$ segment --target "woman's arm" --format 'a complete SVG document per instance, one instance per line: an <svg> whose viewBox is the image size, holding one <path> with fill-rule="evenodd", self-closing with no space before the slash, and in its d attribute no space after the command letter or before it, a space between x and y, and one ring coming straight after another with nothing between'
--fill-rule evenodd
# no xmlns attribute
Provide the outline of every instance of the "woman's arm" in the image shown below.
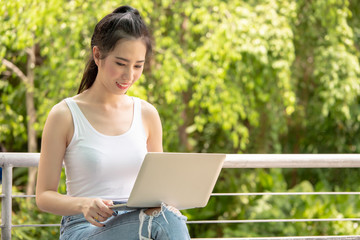
<svg viewBox="0 0 360 240"><path fill-rule="evenodd" d="M99 227L104 226L96 221L92 218L100 215L99 220L103 221L110 217L113 211L109 209L106 205L111 205L112 201L97 199L74 197L69 196L58 193L58 187L61 174L63 160L66 148L70 141L74 132L72 118L70 111L64 101L55 106L50 112L43 131L42 140L40 159L38 170L38 174L36 190L36 201L37 205L41 210L55 214L62 215L72 215L82 213L89 222Z"/></svg>
<svg viewBox="0 0 360 240"><path fill-rule="evenodd" d="M148 152L163 152L162 139L162 127L160 117L156 108L149 103L145 101L142 101L142 117L145 129L147 136L147 148Z"/></svg>

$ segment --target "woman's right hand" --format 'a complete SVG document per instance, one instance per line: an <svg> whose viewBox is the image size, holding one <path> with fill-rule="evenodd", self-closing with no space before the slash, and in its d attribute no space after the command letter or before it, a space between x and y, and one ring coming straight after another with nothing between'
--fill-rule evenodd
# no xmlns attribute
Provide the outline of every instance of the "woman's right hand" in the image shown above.
<svg viewBox="0 0 360 240"><path fill-rule="evenodd" d="M82 212L86 220L92 224L98 227L104 227L105 225L101 223L105 221L114 214L114 213L115 212L108 207L113 205L113 202L110 200L106 200L98 198L87 198L85 202L82 207Z"/></svg>

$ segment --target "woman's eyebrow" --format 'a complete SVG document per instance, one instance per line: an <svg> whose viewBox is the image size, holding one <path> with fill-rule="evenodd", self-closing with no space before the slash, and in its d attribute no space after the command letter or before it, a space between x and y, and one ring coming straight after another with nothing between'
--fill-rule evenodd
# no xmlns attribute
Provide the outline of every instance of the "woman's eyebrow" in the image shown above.
<svg viewBox="0 0 360 240"><path fill-rule="evenodd" d="M130 62L130 60L120 57L115 57L118 59L128 62ZM145 62L145 60L138 60L140 61L135 61L138 63Z"/></svg>

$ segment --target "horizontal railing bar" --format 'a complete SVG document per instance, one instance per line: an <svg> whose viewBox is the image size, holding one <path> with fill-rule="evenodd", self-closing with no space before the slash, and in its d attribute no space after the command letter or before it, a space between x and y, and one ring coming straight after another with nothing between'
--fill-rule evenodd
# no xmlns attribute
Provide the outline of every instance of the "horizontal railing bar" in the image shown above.
<svg viewBox="0 0 360 240"><path fill-rule="evenodd" d="M27 153L1 152L0 155L0 166L2 166L6 163L11 163L13 167L37 167L38 165L39 160L40 156L40 153Z"/></svg>
<svg viewBox="0 0 360 240"><path fill-rule="evenodd" d="M356 168L360 167L360 154L227 154L222 168ZM2 153L0 155L0 167L34 167L38 166L40 155L39 153ZM210 220L188 221L188 224L225 223L258 223L281 222L323 222L346 221L360 221L360 218L345 218L341 219L335 218L330 218L326 219L268 219L240 220ZM215 193L211 196L234 196L279 195L359 195L359 192L308 192L296 193L280 192L278 193ZM14 225L9 224L6 226L15 227L59 227L61 224L42 224ZM256 238L259 239L296 239L296 237L286 238L281 237L277 238L268 238ZM14 195L10 197L35 197L35 195ZM230 239L256 239L254 238L227 238ZM317 236L311 239L321 239L321 236ZM4 199L5 195L1 193L0 197ZM335 239L344 239L340 235ZM299 239L310 239L306 237L299 237ZM5 225L1 225L2 230L6 228ZM326 237L324 239L330 239L332 238Z"/></svg>
<svg viewBox="0 0 360 240"><path fill-rule="evenodd" d="M34 198L37 196L35 195L12 195L12 198Z"/></svg>
<svg viewBox="0 0 360 240"><path fill-rule="evenodd" d="M12 225L12 227L60 227L60 224L28 224L26 225Z"/></svg>
<svg viewBox="0 0 360 240"><path fill-rule="evenodd" d="M360 218L327 218L325 219L264 219L244 220L207 220L191 221L187 221L187 224L204 224L233 223L264 223L285 222L327 222L348 221L360 221Z"/></svg>
<svg viewBox="0 0 360 240"><path fill-rule="evenodd" d="M351 240L360 239L360 235L345 235L341 236L304 236L298 237L300 236L294 237L263 237L243 238L193 238L191 239L202 240L217 240L221 239L232 240L294 240L298 239L299 240L314 240L327 239L346 240Z"/></svg>
<svg viewBox="0 0 360 240"><path fill-rule="evenodd" d="M211 196L253 196L278 195L282 196L283 195L326 195L360 195L360 192L261 192L263 193L260 192L256 193L212 193Z"/></svg>
<svg viewBox="0 0 360 240"><path fill-rule="evenodd" d="M285 195L283 196L292 195L360 195L360 192L261 192L263 193L260 192L256 193L213 193L210 195L215 197L218 196L260 196L271 195L280 196ZM12 195L12 198L34 198L37 196L35 195ZM0 194L0 198L4 198L4 194Z"/></svg>
<svg viewBox="0 0 360 240"><path fill-rule="evenodd" d="M214 197L219 196L260 196L271 195L280 196L285 195L283 196L292 195L360 195L360 192L259 192L257 193L213 193L210 195ZM12 198L34 198L37 196L35 195L12 195ZM4 198L4 194L0 194L0 198Z"/></svg>
<svg viewBox="0 0 360 240"><path fill-rule="evenodd" d="M360 154L227 154L222 168L355 168L360 167ZM0 155L0 166L3 166L6 162L10 163L15 167L32 167L38 165L40 154L38 153L14 153L2 152Z"/></svg>
<svg viewBox="0 0 360 240"><path fill-rule="evenodd" d="M29 198L27 197L32 198L36 197L36 195L11 195L12 198ZM2 198L6 196L4 194L0 194L0 198Z"/></svg>
<svg viewBox="0 0 360 240"><path fill-rule="evenodd" d="M223 168L351 168L360 167L360 154L227 154L226 159L224 163Z"/></svg>

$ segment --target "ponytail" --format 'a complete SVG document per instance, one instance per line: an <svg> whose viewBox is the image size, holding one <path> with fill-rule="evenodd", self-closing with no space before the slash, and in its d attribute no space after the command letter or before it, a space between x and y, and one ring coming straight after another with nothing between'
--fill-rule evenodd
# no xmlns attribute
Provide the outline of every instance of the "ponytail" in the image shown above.
<svg viewBox="0 0 360 240"><path fill-rule="evenodd" d="M95 62L93 57L91 56L88 61L86 65L84 73L82 78L81 83L78 90L78 94L88 89L92 86L95 81L98 72L98 68Z"/></svg>

